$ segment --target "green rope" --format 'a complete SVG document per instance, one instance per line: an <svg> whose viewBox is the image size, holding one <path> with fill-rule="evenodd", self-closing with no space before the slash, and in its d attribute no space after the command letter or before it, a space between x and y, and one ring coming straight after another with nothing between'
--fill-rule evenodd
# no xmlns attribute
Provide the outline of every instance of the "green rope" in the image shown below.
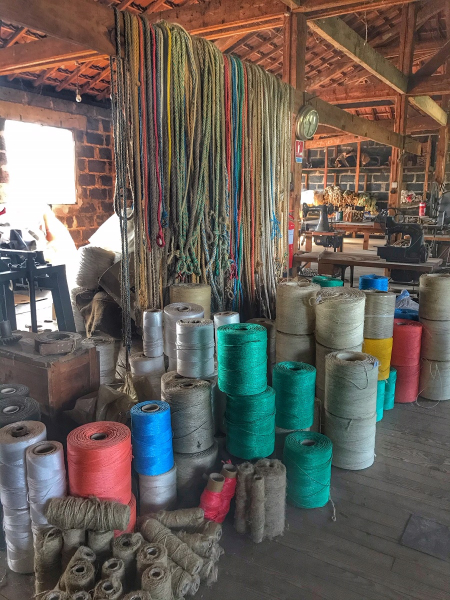
<svg viewBox="0 0 450 600"><path fill-rule="evenodd" d="M276 425L281 428L293 430L296 429L305 429L313 426L314 416L315 386L316 376L316 369L311 365L299 362L282 362L275 365L273 372L273 382L272 384L276 394Z"/></svg>

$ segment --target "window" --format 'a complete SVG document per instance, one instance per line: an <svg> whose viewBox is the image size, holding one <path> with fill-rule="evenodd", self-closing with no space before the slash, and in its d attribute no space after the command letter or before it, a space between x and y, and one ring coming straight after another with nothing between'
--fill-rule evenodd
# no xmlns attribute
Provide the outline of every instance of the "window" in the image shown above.
<svg viewBox="0 0 450 600"><path fill-rule="evenodd" d="M70 130L17 121L7 120L5 124L5 141L7 157L7 166L10 178L10 183L8 191L8 201L23 206L30 206L38 204L76 204L75 165L75 154L73 134Z"/></svg>

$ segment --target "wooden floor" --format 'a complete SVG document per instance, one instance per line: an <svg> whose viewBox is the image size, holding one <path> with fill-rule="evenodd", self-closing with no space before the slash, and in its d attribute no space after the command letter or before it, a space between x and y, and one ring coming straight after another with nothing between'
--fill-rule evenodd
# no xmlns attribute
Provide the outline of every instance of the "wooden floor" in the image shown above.
<svg viewBox="0 0 450 600"><path fill-rule="evenodd" d="M209 589L202 587L196 597L205 600L366 600L441 600L450 599L450 561L443 561L402 546L399 541L410 515L414 513L450 526L450 402L437 404L422 402L423 408L416 405L396 405L377 426L376 461L371 468L356 473L332 468L332 495L337 511L337 522L331 521L331 509L302 510L288 507L286 533L276 541L255 545L248 538L236 535L230 523L226 525L222 543L227 553L220 559L219 582ZM0 600L24 600L33 598L32 578L9 573L0 592ZM3 574L5 561L2 555L0 579Z"/></svg>

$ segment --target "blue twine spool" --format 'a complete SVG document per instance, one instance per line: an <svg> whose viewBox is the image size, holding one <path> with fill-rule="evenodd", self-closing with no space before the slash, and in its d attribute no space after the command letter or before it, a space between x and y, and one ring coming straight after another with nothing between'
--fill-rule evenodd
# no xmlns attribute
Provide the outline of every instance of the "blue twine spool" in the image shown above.
<svg viewBox="0 0 450 600"><path fill-rule="evenodd" d="M156 400L137 403L131 410L131 421L134 467L138 474L150 476L160 475L169 471L174 465L174 460L172 444L172 434L170 410L169 404L164 401Z"/></svg>
<svg viewBox="0 0 450 600"><path fill-rule="evenodd" d="M314 416L315 386L316 378L316 369L311 365L299 362L282 362L275 365L273 372L273 386L276 396L276 426L283 429L305 429L313 426Z"/></svg>
<svg viewBox="0 0 450 600"><path fill-rule="evenodd" d="M385 394L386 384L386 380L379 380L377 383L377 405L376 409L377 417L376 421L378 422L382 420L383 416L384 408Z"/></svg>
<svg viewBox="0 0 450 600"><path fill-rule="evenodd" d="M331 466L332 456L332 441L324 435L314 432L296 432L287 436L284 448L283 461L286 467L287 485L287 500L295 506L303 508L317 508L326 505L330 497Z"/></svg>
<svg viewBox="0 0 450 600"><path fill-rule="evenodd" d="M359 290L368 290L373 289L385 292L389 291L388 290L388 277L372 274L360 276L359 281Z"/></svg>
<svg viewBox="0 0 450 600"><path fill-rule="evenodd" d="M391 366L389 377L386 381L385 395L384 400L384 410L390 410L394 408L395 395L395 391L397 376L397 370Z"/></svg>
<svg viewBox="0 0 450 600"><path fill-rule="evenodd" d="M404 319L416 321L419 321L419 317L418 310L405 308L397 308L395 309L394 318L397 319Z"/></svg>

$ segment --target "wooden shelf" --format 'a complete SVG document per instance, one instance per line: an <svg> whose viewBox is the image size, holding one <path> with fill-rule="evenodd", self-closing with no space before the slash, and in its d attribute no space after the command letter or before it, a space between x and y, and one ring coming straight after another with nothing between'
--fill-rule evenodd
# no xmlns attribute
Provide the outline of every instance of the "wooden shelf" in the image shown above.
<svg viewBox="0 0 450 600"><path fill-rule="evenodd" d="M385 172L390 173L390 167L386 166L382 167L360 167L360 174L375 172ZM346 174L356 172L356 167L328 167L328 172ZM416 166L412 167L404 167L404 172L407 173L415 173L413 172L424 173L426 168L420 166ZM315 172L319 174L325 171L325 167L317 167L315 168L303 168L302 171L310 173L310 174ZM428 173L432 173L435 171L431 168Z"/></svg>

